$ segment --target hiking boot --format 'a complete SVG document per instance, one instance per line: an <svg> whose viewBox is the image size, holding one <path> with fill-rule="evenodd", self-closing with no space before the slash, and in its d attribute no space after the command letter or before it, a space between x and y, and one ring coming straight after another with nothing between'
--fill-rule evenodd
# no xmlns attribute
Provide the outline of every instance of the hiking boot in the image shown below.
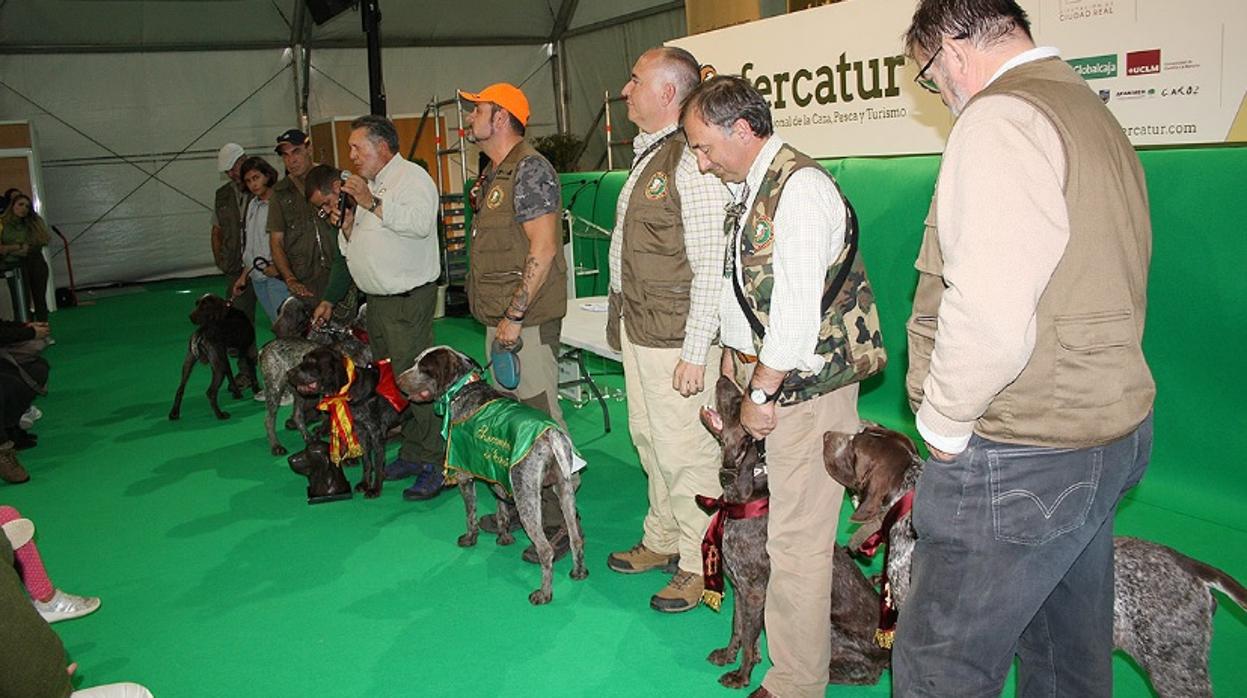
<svg viewBox="0 0 1247 698"><path fill-rule="evenodd" d="M514 506L500 499L497 504L500 511L505 506L510 513L508 532L513 532L522 528L522 524L519 519L518 512ZM496 535L500 533L496 514L488 514L481 517L478 522L480 529L486 532Z"/></svg>
<svg viewBox="0 0 1247 698"><path fill-rule="evenodd" d="M395 458L395 460L385 465L383 469L384 479L388 481L399 480L422 476L422 474L426 480L433 467L434 464L408 461L401 458Z"/></svg>
<svg viewBox="0 0 1247 698"><path fill-rule="evenodd" d="M425 465L425 469L417 475L414 484L403 490L403 498L408 501L421 501L431 499L442 493L445 482L442 468L430 463Z"/></svg>
<svg viewBox="0 0 1247 698"><path fill-rule="evenodd" d="M557 561L566 555L570 549L570 538L566 527L561 526L556 529L545 529L546 538L553 548L553 561ZM534 564L540 564L535 544L531 544L522 552L522 560Z"/></svg>
<svg viewBox="0 0 1247 698"><path fill-rule="evenodd" d="M28 473L18 460L12 441L0 445L0 479L12 484L19 484L27 482L30 478Z"/></svg>
<svg viewBox="0 0 1247 698"><path fill-rule="evenodd" d="M611 553L608 557L607 566L614 571L627 574L641 573L659 569L669 573L676 573L679 560L679 554L662 554L649 550L643 543L639 543L626 551Z"/></svg>
<svg viewBox="0 0 1247 698"><path fill-rule="evenodd" d="M675 613L687 611L696 607L700 602L704 589L703 576L679 569L666 586L651 598L650 602L651 608L660 612Z"/></svg>

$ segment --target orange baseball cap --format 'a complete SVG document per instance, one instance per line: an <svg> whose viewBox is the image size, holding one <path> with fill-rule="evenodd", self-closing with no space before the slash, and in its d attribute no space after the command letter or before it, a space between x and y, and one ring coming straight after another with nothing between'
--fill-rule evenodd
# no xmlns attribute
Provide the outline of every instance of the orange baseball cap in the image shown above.
<svg viewBox="0 0 1247 698"><path fill-rule="evenodd" d="M521 124L526 126L530 115L530 109L528 101L523 92L518 88L508 83L496 83L484 88L480 93L471 93L462 91L458 93L461 98L474 103L487 102L495 103L505 109L517 118Z"/></svg>

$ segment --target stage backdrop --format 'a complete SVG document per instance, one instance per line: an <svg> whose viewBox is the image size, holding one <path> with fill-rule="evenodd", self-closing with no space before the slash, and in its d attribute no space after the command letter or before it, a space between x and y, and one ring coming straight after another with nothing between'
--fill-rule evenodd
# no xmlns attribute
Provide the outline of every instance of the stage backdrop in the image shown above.
<svg viewBox="0 0 1247 698"><path fill-rule="evenodd" d="M798 148L816 157L940 153L952 120L938 96L925 92L912 81L919 67L904 56L902 37L916 4L913 0L851 0L675 40L669 44L683 47L721 74L740 74L752 82L770 101L778 132ZM1055 46L1109 106L1134 145L1160 145L1247 142L1247 43L1238 39L1247 34L1247 3L1242 0L1193 0L1181 3L1164 0L1020 0L1031 19L1037 44Z"/></svg>

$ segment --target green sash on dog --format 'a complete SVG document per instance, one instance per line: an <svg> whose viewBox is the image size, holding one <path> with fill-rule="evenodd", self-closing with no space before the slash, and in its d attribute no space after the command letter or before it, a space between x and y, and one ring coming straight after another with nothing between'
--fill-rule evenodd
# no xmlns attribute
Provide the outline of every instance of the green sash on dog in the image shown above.
<svg viewBox="0 0 1247 698"><path fill-rule="evenodd" d="M479 379L475 374L469 374L448 389L437 406L444 416L442 434L448 444L444 468L447 474L458 471L503 487L511 496L510 468L525 458L538 438L551 428L559 428L558 423L541 411L510 399L498 398L486 403L474 413L458 421L450 419L449 403L464 385Z"/></svg>

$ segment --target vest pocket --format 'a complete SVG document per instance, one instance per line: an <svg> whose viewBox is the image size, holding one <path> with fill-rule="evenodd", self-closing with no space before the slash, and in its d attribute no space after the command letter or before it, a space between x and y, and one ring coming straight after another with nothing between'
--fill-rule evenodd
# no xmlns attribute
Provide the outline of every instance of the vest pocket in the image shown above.
<svg viewBox="0 0 1247 698"><path fill-rule="evenodd" d="M522 280L521 274L517 271L510 272L487 272L477 275L474 290L473 306L475 310L487 317L494 318L500 318L508 307L515 292Z"/></svg>
<svg viewBox="0 0 1247 698"><path fill-rule="evenodd" d="M644 328L644 340L646 344L676 342L683 340L690 299L690 285L686 283L652 282L642 282L642 302L634 306L634 310L643 318L636 329ZM633 327L629 324L629 337L633 337Z"/></svg>
<svg viewBox="0 0 1247 698"><path fill-rule="evenodd" d="M1057 344L1054 371L1054 394L1058 407L1086 408L1110 405L1122 399L1124 384L1141 357L1136 326L1130 310L1120 310L1056 317L1054 322Z"/></svg>

